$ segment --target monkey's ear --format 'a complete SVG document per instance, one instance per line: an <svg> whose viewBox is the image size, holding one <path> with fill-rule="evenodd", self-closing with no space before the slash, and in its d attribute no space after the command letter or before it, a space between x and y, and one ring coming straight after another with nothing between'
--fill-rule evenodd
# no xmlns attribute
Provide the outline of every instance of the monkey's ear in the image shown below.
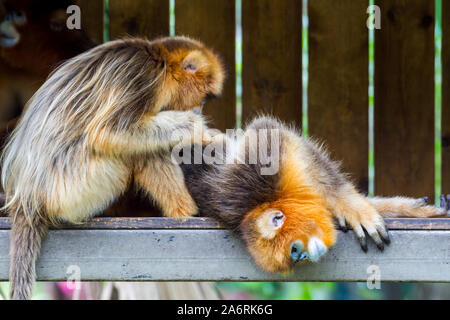
<svg viewBox="0 0 450 320"><path fill-rule="evenodd" d="M183 71L191 74L195 74L198 70L202 69L208 62L205 56L200 51L194 50L189 53L183 60L181 67Z"/></svg>

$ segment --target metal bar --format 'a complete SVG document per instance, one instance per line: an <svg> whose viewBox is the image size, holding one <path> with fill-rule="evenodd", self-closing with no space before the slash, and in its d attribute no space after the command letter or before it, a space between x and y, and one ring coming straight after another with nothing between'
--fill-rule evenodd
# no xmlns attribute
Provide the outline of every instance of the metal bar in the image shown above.
<svg viewBox="0 0 450 320"><path fill-rule="evenodd" d="M428 231L408 230L391 232L392 244L386 248L384 252L379 252L371 242L367 254L362 252L353 232L339 233L338 243L330 249L321 262L314 264L310 263L298 266L292 275L269 274L262 272L253 262L241 241L228 230L155 230L51 230L42 247L41 256L37 265L38 280L61 281L79 271L82 280L147 281L185 280L235 281L365 281L374 270L379 272L382 281L415 281L450 282L450 231ZM7 280L8 274L9 230L0 230L0 280Z"/></svg>

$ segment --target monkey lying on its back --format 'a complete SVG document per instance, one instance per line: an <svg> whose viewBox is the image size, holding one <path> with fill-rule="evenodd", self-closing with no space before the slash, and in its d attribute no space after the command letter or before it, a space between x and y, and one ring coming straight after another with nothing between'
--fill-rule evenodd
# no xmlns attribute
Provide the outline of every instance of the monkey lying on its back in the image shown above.
<svg viewBox="0 0 450 320"><path fill-rule="evenodd" d="M317 261L337 239L333 220L335 216L343 228L347 223L352 227L364 250L368 250L364 228L382 251L384 243L389 243L389 236L381 215L390 216L426 217L446 214L446 210L426 205L423 200L399 197L393 198L369 198L361 195L339 170L338 165L330 160L324 150L311 140L302 136L296 131L271 118L263 117L253 121L246 129L243 136L233 140L224 135L216 136L213 143L203 148L203 161L206 155L211 155L223 162L240 160L236 164L185 164L181 166L185 176L186 183L202 214L213 217L238 232L245 242L250 253L261 268L270 272L282 272L291 270L297 262L306 260ZM278 171L269 173L267 164L272 166L278 161ZM265 162L264 153L272 163ZM227 148L221 149L224 142Z"/></svg>
<svg viewBox="0 0 450 320"><path fill-rule="evenodd" d="M197 207L186 188L181 170L170 158L170 148L180 142L180 135L174 136L173 131L180 131L185 135L202 141L202 131L194 128L205 126L202 116L190 110L202 104L202 100L209 94L219 94L222 88L224 72L218 57L202 44L184 37L174 37L155 40L131 39L113 41L94 48L67 61L56 70L30 100L28 106L5 149L2 158L2 181L6 197L6 208L12 222L10 279L12 298L23 299L30 297L35 271L35 261L39 252L41 241L50 225L62 222L79 223L100 212L122 194L132 181L158 204L166 216L173 217L191 216L197 212Z"/></svg>

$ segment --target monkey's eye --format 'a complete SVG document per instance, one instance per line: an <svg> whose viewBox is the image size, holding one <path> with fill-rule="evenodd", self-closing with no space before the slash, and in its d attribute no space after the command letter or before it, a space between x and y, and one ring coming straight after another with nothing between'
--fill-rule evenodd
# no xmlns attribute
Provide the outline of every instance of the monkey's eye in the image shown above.
<svg viewBox="0 0 450 320"><path fill-rule="evenodd" d="M27 22L26 15L23 11L15 11L10 14L11 16L11 20L17 25L23 25Z"/></svg>

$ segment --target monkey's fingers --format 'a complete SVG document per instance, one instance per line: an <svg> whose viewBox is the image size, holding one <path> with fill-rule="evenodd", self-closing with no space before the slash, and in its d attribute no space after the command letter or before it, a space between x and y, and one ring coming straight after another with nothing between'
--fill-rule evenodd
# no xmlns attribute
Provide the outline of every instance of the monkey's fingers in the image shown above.
<svg viewBox="0 0 450 320"><path fill-rule="evenodd" d="M343 216L339 214L335 214L335 217L341 230L345 233L349 230L348 229L347 223L344 217L345 216Z"/></svg>
<svg viewBox="0 0 450 320"><path fill-rule="evenodd" d="M381 217L377 216L372 220L367 220L352 225L354 232L360 243L361 247L364 252L368 251L366 232L373 241L374 241L377 247L380 251L384 250L384 244L390 245L390 239L388 231Z"/></svg>
<svg viewBox="0 0 450 320"><path fill-rule="evenodd" d="M420 199L424 204L427 204L429 200L428 196L426 196Z"/></svg>

